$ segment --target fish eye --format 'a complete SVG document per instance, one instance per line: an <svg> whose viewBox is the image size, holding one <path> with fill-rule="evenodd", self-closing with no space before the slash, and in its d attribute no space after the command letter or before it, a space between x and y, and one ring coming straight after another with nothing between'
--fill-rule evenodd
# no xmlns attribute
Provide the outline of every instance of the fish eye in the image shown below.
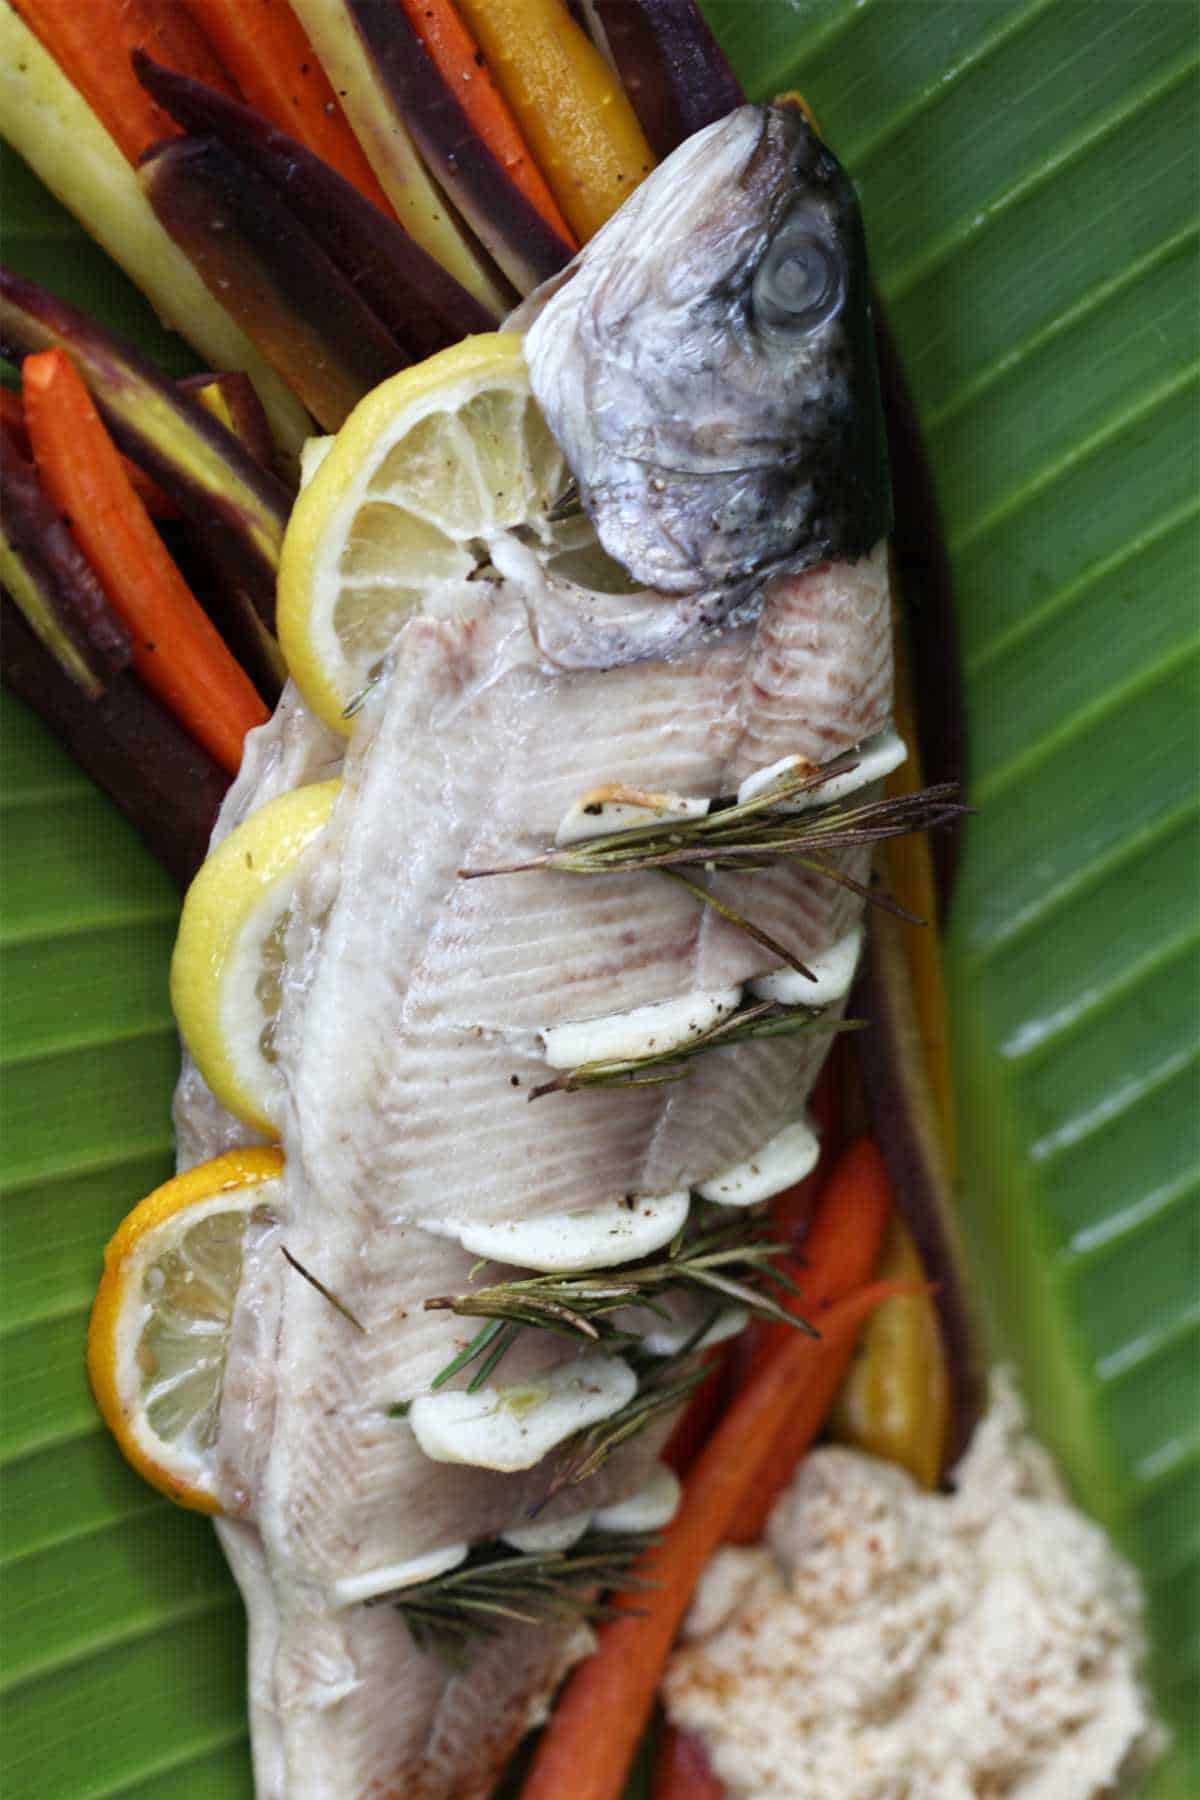
<svg viewBox="0 0 1200 1800"><path fill-rule="evenodd" d="M781 331L811 333L832 318L841 307L844 291L841 265L826 245L808 225L784 230L770 247L755 276L753 294L756 315L765 324Z"/></svg>

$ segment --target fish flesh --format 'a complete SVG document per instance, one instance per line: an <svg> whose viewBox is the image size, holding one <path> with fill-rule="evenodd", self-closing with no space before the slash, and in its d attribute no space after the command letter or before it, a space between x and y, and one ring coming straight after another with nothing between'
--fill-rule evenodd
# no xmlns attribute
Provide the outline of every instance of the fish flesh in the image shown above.
<svg viewBox="0 0 1200 1800"><path fill-rule="evenodd" d="M286 1166L278 1227L248 1245L231 1328L217 1439L223 1542L250 1614L250 1710L260 1800L483 1797L581 1645L571 1627L507 1625L454 1666L419 1645L389 1598L408 1580L502 1534L587 1516L646 1487L671 1420L663 1415L581 1484L547 1496L561 1424L625 1405L644 1368L549 1332L523 1331L480 1395L430 1385L465 1342L464 1321L423 1302L464 1291L480 1253L511 1275L573 1257L597 1267L673 1237L698 1188L733 1196L768 1145L774 1170L805 1147L804 1102L828 1040L809 1034L711 1049L675 1084L528 1097L551 1074L546 1035L565 1027L651 1031L779 973L781 957L681 888L642 871L578 877L515 870L468 881L461 872L529 861L600 791L666 792L699 809L786 757L820 765L881 737L891 720L889 497L861 227L850 183L796 109L745 106L680 146L564 272L518 310L533 393L568 465L582 511L556 564L539 563L518 530L491 543L488 576L433 595L402 627L346 745L315 722L293 689L251 742L216 835L288 787L341 774L330 822L301 860L289 909L276 1036ZM787 864L712 884L825 979L836 1012L852 969L862 898L851 888ZM249 1138L186 1066L175 1100L179 1155L185 1165ZM280 1243L350 1309L359 1331L279 1255ZM841 873L866 881L868 849L839 851ZM668 1349L689 1327L686 1305L674 1331L646 1320Z"/></svg>

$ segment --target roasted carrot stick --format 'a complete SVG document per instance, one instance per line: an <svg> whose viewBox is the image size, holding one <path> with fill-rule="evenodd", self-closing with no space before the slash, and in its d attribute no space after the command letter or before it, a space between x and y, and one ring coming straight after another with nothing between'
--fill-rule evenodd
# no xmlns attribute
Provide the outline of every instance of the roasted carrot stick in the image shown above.
<svg viewBox="0 0 1200 1800"><path fill-rule="evenodd" d="M653 1800L724 1800L725 1788L712 1772L703 1743L695 1734L665 1722L657 1733L651 1788Z"/></svg>
<svg viewBox="0 0 1200 1800"><path fill-rule="evenodd" d="M795 1407L784 1420L766 1454L757 1462L755 1484L744 1493L725 1531L724 1541L736 1544L753 1544L761 1537L774 1506L791 1481L801 1459L832 1406L849 1367L865 1316L884 1298L915 1291L913 1285L889 1280L863 1289L816 1315L824 1353L813 1361L803 1392L797 1395ZM834 1323L866 1292L876 1295L872 1305L856 1315L853 1330Z"/></svg>
<svg viewBox="0 0 1200 1800"><path fill-rule="evenodd" d="M481 48L554 195L581 242L593 235L656 163L631 104L614 73L563 0L458 0L458 7Z"/></svg>
<svg viewBox="0 0 1200 1800"><path fill-rule="evenodd" d="M152 517L176 519L180 516L178 507L153 479L125 456L121 454L121 463L131 484ZM31 452L21 396L16 390L0 387L0 425L10 432L22 453L29 457Z"/></svg>
<svg viewBox="0 0 1200 1800"><path fill-rule="evenodd" d="M134 49L142 48L157 61L236 98L237 91L213 49L188 13L173 0L54 0L15 0L16 8L132 164L151 143L178 132L169 115L150 98L135 77L130 60Z"/></svg>
<svg viewBox="0 0 1200 1800"><path fill-rule="evenodd" d="M205 749L230 773L238 771L245 732L266 720L269 712L183 580L122 468L120 458L70 357L59 348L27 356L22 366L24 412L34 455L46 493L68 520L73 535L97 575L112 606L134 634L134 669Z"/></svg>
<svg viewBox="0 0 1200 1800"><path fill-rule="evenodd" d="M882 1154L872 1140L864 1136L851 1144L837 1163L797 1260L779 1265L800 1290L797 1295L780 1295L780 1304L803 1315L823 1333L826 1310L862 1286L876 1269L893 1209L893 1192ZM786 1427L772 1455L764 1460L760 1480L731 1527L730 1541L748 1543L760 1536L772 1506L788 1482L804 1446ZM758 1322L748 1355L736 1370L740 1385L752 1380L768 1360L780 1351L791 1333L786 1325ZM831 1358L827 1405L831 1405L849 1361L849 1349L843 1359Z"/></svg>
<svg viewBox="0 0 1200 1800"><path fill-rule="evenodd" d="M659 1543L639 1558L632 1572L638 1584L621 1597L630 1610L599 1628L597 1650L573 1674L546 1728L522 1790L522 1800L618 1800L653 1702L661 1671L699 1575L760 1478L761 1467L785 1425L794 1441L813 1438L820 1427L836 1381L866 1316L897 1289L897 1283L876 1283L855 1293L826 1311L819 1340L796 1331L763 1365L730 1408L686 1478L680 1510Z"/></svg>
<svg viewBox="0 0 1200 1800"><path fill-rule="evenodd" d="M780 1199L795 1207L809 1231L800 1252L780 1259L775 1265L798 1291L775 1296L785 1309L810 1317L866 1281L876 1267L891 1213L891 1192L881 1157L867 1139L858 1140L844 1157L840 1151L840 1080L827 1062L822 1078L824 1093L813 1094L812 1115L821 1125L823 1155L817 1170ZM735 1341L709 1352L715 1367L693 1393L664 1448L663 1457L677 1473L685 1473L732 1395L736 1395L769 1352L789 1337L791 1328L754 1318ZM785 1211L782 1221L772 1205L772 1226L789 1243L791 1221ZM818 1231L809 1194L798 1191L817 1181ZM836 1182L834 1187L825 1152L827 1141L834 1148Z"/></svg>
<svg viewBox="0 0 1200 1800"><path fill-rule="evenodd" d="M897 1297L878 1310L865 1329L862 1342L832 1411L830 1425L834 1439L905 1467L927 1490L936 1487L946 1462L950 1401L947 1365L934 1299L929 1292ZM903 1220L894 1215L887 1232L879 1266L880 1276L920 1281L925 1273L917 1248Z"/></svg>
<svg viewBox="0 0 1200 1800"><path fill-rule="evenodd" d="M453 91L474 128L512 180L551 227L573 245L577 242L532 156L514 116L501 93L482 54L450 0L399 0L435 65Z"/></svg>
<svg viewBox="0 0 1200 1800"><path fill-rule="evenodd" d="M868 1279L876 1266L893 1205L893 1192L882 1153L872 1139L863 1135L850 1144L838 1161L801 1250L797 1284L803 1289L798 1310L819 1309L838 1301Z"/></svg>
<svg viewBox="0 0 1200 1800"><path fill-rule="evenodd" d="M286 0L187 0L187 5L236 80L247 103L328 163L391 218L394 213L343 113L333 89L302 26ZM173 67L165 57L155 59Z"/></svg>
<svg viewBox="0 0 1200 1800"><path fill-rule="evenodd" d="M882 1155L869 1138L856 1139L842 1154L824 1185L818 1209L797 1253L773 1264L797 1291L777 1294L779 1305L818 1324L821 1309L838 1300L869 1279L878 1262L892 1208L892 1190ZM790 1336L790 1327L756 1318L732 1345L728 1368L729 1387L735 1394L759 1367L764 1357Z"/></svg>

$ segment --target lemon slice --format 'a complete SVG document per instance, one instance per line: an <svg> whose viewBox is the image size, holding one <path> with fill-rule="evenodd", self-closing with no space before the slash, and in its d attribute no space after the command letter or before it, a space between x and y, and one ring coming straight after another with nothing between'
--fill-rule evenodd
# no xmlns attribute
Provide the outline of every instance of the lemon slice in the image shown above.
<svg viewBox="0 0 1200 1800"><path fill-rule="evenodd" d="M206 1512L220 1512L215 1465L215 1446L232 1310L241 1275L246 1232L271 1230L283 1157L275 1148L233 1150L164 1184L133 1208L110 1241L89 1325L87 1363L96 1403L129 1462L151 1483L181 1505Z"/></svg>
<svg viewBox="0 0 1200 1800"><path fill-rule="evenodd" d="M302 492L288 524L280 564L277 618L279 637L291 674L312 710L330 727L349 732L348 706L368 687L402 624L440 585L462 582L485 558L490 540L546 513L566 483L564 461L532 397L519 336L507 332L471 337L386 381L355 407Z"/></svg>
<svg viewBox="0 0 1200 1800"><path fill-rule="evenodd" d="M275 1135L281 1080L274 1057L273 1038L279 1007L283 941L298 859L327 821L341 782L334 780L298 788L264 805L233 831L205 861L187 893L171 965L171 997L179 1030L214 1095L238 1117L266 1135Z"/></svg>

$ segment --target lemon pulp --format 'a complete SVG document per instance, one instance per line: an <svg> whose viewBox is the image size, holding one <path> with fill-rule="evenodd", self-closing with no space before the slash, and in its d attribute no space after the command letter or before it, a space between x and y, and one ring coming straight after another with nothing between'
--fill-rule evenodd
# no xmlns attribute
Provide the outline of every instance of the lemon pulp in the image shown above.
<svg viewBox="0 0 1200 1800"><path fill-rule="evenodd" d="M564 461L532 396L519 336L501 331L465 340L388 380L363 399L321 457L291 516L283 546L279 576L278 631L290 671L311 709L331 728L349 731L348 711L374 678L400 627L438 586L463 581L486 560L489 541L545 515L566 483Z"/></svg>
<svg viewBox="0 0 1200 1800"><path fill-rule="evenodd" d="M110 1242L89 1325L87 1365L97 1403L128 1461L151 1483L182 1505L211 1512L220 1510L215 1454L225 1363L247 1232L263 1233L274 1228L277 1181L284 1165L280 1151L264 1147L231 1151L163 1184L131 1211Z"/></svg>

